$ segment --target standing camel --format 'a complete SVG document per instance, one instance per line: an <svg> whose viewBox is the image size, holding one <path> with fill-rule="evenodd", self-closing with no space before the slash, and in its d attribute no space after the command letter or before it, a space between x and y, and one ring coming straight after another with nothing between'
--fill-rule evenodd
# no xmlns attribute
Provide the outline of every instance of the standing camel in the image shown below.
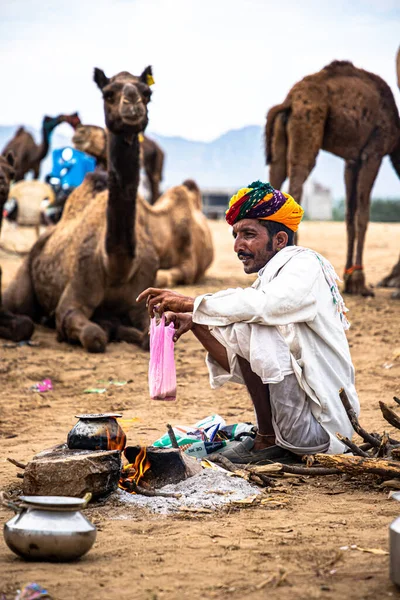
<svg viewBox="0 0 400 600"><path fill-rule="evenodd" d="M280 188L288 175L289 179L289 192L297 201L301 201L303 184L314 167L319 150L323 149L345 159L347 250L345 273L345 292L364 295L373 295L372 291L366 287L363 269L363 252L367 227L369 222L370 194L384 156L389 154L393 166L400 178L400 119L393 95L387 84L378 76L358 68L348 61L334 61L319 72L306 77L294 85L283 103L271 108L267 114L266 131L266 159L270 169L270 182L276 188Z"/></svg>
<svg viewBox="0 0 400 600"><path fill-rule="evenodd" d="M392 294L392 299L400 299L400 256L398 262L392 269L388 276L384 277L382 281L378 285L381 287L399 288ZM397 53L396 63L397 73L397 82L400 90L400 47Z"/></svg>
<svg viewBox="0 0 400 600"><path fill-rule="evenodd" d="M32 171L34 179L38 179L40 171L40 163L45 158L48 153L51 133L61 121L59 117L53 117L45 116L42 123L42 138L39 145L36 144L31 134L22 127L17 130L14 136L7 144L2 153L3 156L7 156L8 152L12 151L16 161L15 178L16 182L22 180L29 171Z"/></svg>
<svg viewBox="0 0 400 600"><path fill-rule="evenodd" d="M14 315L2 307L2 271L0 265L0 337L10 339L15 342L29 339L32 335L34 328L32 320L26 316L18 315ZM8 152L6 156L0 156L0 234L1 232L3 213L3 208L8 198L10 183L15 175L15 169L14 158L12 152Z"/></svg>
<svg viewBox="0 0 400 600"><path fill-rule="evenodd" d="M73 115L63 115L62 119L72 125L75 131L72 141L76 149L87 153L94 157L97 161L97 165L106 170L107 168L107 134L105 129L99 126L81 124L77 112ZM150 189L150 204L154 204L160 195L160 182L162 181L164 158L164 153L158 144L153 140L142 134L139 139L141 143L141 162L146 174Z"/></svg>

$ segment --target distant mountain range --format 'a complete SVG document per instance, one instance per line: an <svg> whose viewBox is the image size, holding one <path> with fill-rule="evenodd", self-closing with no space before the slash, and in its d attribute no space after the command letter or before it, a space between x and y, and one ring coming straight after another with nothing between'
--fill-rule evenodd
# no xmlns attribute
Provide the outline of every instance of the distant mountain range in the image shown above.
<svg viewBox="0 0 400 600"><path fill-rule="evenodd" d="M243 128L229 131L210 142L194 141L179 137L168 137L149 131L148 136L156 140L166 153L163 188L180 183L187 178L194 178L201 187L234 189L245 186L257 179L268 180L268 170L264 163L263 127L256 125L250 125ZM312 179L331 189L334 199L344 198L344 164L342 160L325 152L320 152L315 169L311 175ZM385 157L373 190L373 197L400 198L400 181L390 163L389 158ZM73 130L69 135L69 127L63 125L63 133L54 132L51 142L51 149L67 146L70 142ZM2 149L15 132L17 126L0 126L0 148ZM42 164L41 178L51 170L51 152ZM39 139L39 132L28 127L37 142Z"/></svg>

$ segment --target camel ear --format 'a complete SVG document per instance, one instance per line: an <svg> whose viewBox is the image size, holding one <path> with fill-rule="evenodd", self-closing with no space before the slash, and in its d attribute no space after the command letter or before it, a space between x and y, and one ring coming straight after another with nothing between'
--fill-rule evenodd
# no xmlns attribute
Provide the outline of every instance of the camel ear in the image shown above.
<svg viewBox="0 0 400 600"><path fill-rule="evenodd" d="M6 159L8 163L11 167L14 167L15 163L15 159L14 154L11 149L7 154L6 157Z"/></svg>
<svg viewBox="0 0 400 600"><path fill-rule="evenodd" d="M153 85L155 83L152 72L152 68L151 66L147 66L143 72L140 77L140 80L149 86Z"/></svg>
<svg viewBox="0 0 400 600"><path fill-rule="evenodd" d="M110 81L105 74L104 71L96 67L94 70L94 76L93 78L98 87L102 90L109 82Z"/></svg>

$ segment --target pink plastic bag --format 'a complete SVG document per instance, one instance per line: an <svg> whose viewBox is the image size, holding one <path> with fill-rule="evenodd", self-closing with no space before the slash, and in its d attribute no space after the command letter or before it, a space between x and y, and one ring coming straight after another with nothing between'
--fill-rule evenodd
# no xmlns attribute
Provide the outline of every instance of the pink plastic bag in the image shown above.
<svg viewBox="0 0 400 600"><path fill-rule="evenodd" d="M151 318L150 329L150 350L149 373L149 385L150 395L152 399L163 400L176 400L176 371L174 357L174 344L173 339L175 330L173 323L165 327L165 316L163 315L157 326L156 318Z"/></svg>

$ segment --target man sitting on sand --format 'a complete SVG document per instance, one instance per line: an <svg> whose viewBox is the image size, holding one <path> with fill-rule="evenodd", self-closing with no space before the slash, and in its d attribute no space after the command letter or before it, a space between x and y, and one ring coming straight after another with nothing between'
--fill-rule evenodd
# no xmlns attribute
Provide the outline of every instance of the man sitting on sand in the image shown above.
<svg viewBox="0 0 400 600"><path fill-rule="evenodd" d="M354 370L344 329L350 327L345 315L347 310L336 283L338 278L331 264L319 254L310 249L294 245L293 240L304 211L291 196L274 189L270 184L256 181L232 197L225 218L233 228L234 250L243 264L245 273L259 273L252 287L225 290L192 298L167 290L149 288L140 294L138 301L148 300L149 315L166 313L166 321L175 323L175 340L190 329L208 352L206 360L212 389L231 381L246 385L254 406L258 428L255 440L249 437L226 448L222 453L232 461L241 463L268 460L284 460L291 456L321 452L342 453L346 447L335 437L337 432L351 439L353 430L339 396L339 389L343 386L355 411L359 413L359 403L354 385Z"/></svg>

